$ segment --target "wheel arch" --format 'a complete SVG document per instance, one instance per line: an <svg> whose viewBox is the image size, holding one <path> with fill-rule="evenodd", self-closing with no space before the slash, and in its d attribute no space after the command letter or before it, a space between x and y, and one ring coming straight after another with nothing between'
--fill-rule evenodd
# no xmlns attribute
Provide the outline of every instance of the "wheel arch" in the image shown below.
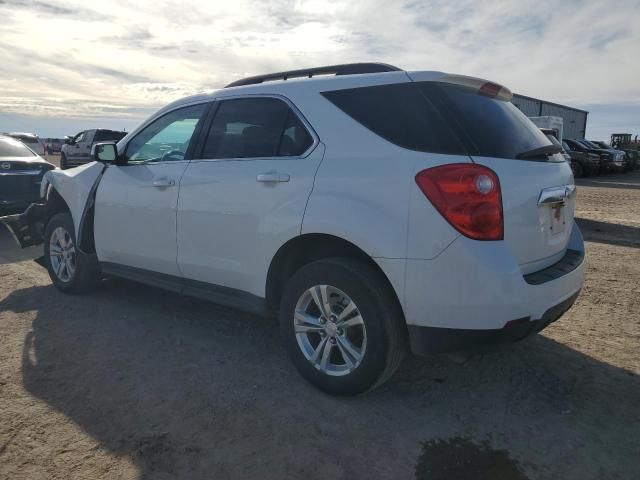
<svg viewBox="0 0 640 480"><path fill-rule="evenodd" d="M276 312L279 308L285 283L293 274L306 264L326 258L337 257L355 258L369 265L377 271L387 284L398 305L402 309L401 303L397 293L389 277L377 262L367 253L356 245L340 237L328 234L314 233L309 233L300 235L289 240L278 249L270 264L267 275L265 291L267 302Z"/></svg>

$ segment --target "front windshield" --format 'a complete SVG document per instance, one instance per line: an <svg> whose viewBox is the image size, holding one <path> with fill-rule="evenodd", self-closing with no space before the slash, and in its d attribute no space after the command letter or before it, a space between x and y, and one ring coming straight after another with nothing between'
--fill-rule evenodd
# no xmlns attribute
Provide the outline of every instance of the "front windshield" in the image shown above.
<svg viewBox="0 0 640 480"><path fill-rule="evenodd" d="M36 154L28 148L21 142L15 139L8 137L0 137L0 157L32 157Z"/></svg>

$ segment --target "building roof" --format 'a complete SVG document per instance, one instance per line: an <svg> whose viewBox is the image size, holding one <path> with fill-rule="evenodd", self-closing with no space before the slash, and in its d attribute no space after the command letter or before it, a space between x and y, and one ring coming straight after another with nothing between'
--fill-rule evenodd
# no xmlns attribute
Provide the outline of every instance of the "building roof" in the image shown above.
<svg viewBox="0 0 640 480"><path fill-rule="evenodd" d="M513 95L514 99L517 97L533 101L540 102L544 104L551 105L587 114L589 113L588 111L569 106L552 102L545 100L527 96L520 94L514 93Z"/></svg>

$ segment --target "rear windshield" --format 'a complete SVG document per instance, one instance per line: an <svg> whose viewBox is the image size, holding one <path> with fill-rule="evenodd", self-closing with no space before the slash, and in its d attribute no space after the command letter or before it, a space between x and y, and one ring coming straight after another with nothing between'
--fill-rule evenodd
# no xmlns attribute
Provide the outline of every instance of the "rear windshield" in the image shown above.
<svg viewBox="0 0 640 480"><path fill-rule="evenodd" d="M127 132L115 131L102 130L98 130L95 136L94 141L118 141L126 136Z"/></svg>
<svg viewBox="0 0 640 480"><path fill-rule="evenodd" d="M514 159L518 154L551 144L545 135L512 103L483 96L468 88L437 82L410 82L406 83L325 92L321 93L339 108L373 132L398 146L417 151L453 154L463 154Z"/></svg>
<svg viewBox="0 0 640 480"><path fill-rule="evenodd" d="M36 155L32 151L19 141L12 138L0 138L0 157L32 157Z"/></svg>
<svg viewBox="0 0 640 480"><path fill-rule="evenodd" d="M18 135L12 137L26 144L32 144L30 145L38 144L38 139L34 137L28 136L16 136Z"/></svg>
<svg viewBox="0 0 640 480"><path fill-rule="evenodd" d="M556 137L552 134L545 134L545 135L554 145L558 145L562 146Z"/></svg>
<svg viewBox="0 0 640 480"><path fill-rule="evenodd" d="M515 105L510 102L499 100L482 95L476 91L468 88L437 82L421 82L419 87L446 111L452 125L468 147L470 154L481 156L514 159L518 154L549 145L550 141Z"/></svg>

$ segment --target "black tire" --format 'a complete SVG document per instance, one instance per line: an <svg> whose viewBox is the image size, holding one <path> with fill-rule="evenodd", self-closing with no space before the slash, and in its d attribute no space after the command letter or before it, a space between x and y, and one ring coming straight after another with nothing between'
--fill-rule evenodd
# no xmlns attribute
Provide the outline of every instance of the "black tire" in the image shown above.
<svg viewBox="0 0 640 480"><path fill-rule="evenodd" d="M76 247L74 227L71 215L67 212L55 214L49 221L46 227L44 237L44 248L45 264L52 282L56 288L66 293L80 293L88 291L96 287L101 277L98 263L94 256L81 253ZM67 257L73 268L68 268L64 265L59 271L53 263L62 261L52 259L51 250L52 243L61 246L61 242L51 241L54 234L59 238L61 231L65 233L66 242L70 241L72 249L67 249Z"/></svg>
<svg viewBox="0 0 640 480"><path fill-rule="evenodd" d="M280 324L282 339L292 361L303 377L322 391L334 395L355 395L379 386L391 377L403 360L407 349L407 334L405 321L399 304L389 284L377 270L363 262L348 258L331 258L321 260L305 265L290 278L285 287L280 307ZM303 353L296 336L294 325L294 315L298 301L312 287L318 285L329 285L342 291L356 304L366 331L366 347L360 363L353 370L341 376L332 376L315 367Z"/></svg>
<svg viewBox="0 0 640 480"><path fill-rule="evenodd" d="M60 161L60 168L64 170L65 169L67 169L66 157L63 152L62 154L61 152Z"/></svg>
<svg viewBox="0 0 640 480"><path fill-rule="evenodd" d="M573 174L575 178L579 178L583 176L584 174L584 170L582 166L579 162L571 162L571 167L573 171Z"/></svg>

